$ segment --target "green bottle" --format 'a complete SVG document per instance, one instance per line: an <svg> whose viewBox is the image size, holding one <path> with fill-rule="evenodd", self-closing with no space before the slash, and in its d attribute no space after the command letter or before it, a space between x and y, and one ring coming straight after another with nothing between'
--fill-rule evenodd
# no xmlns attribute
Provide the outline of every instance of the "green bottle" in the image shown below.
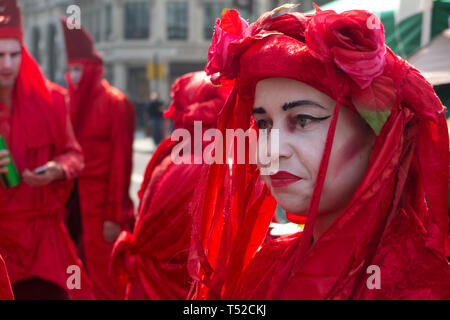
<svg viewBox="0 0 450 320"><path fill-rule="evenodd" d="M8 168L8 172L0 175L0 180L4 188L11 188L16 186L20 184L21 181L18 172L11 155L10 155L6 157L9 157L10 161L6 166ZM8 150L8 148L4 139L1 135L0 138L0 151L3 150Z"/></svg>

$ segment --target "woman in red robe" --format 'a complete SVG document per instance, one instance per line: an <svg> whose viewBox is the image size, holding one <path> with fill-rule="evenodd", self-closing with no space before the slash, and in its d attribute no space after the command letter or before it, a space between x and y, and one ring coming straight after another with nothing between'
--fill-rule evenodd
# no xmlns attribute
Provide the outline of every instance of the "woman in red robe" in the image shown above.
<svg viewBox="0 0 450 320"><path fill-rule="evenodd" d="M187 260L191 233L188 209L199 179L203 164L194 164L194 149L199 146L203 153L203 147L192 142L191 153L185 152L181 157L190 161L178 164L174 163L172 153L178 142L168 138L162 142L153 155L146 170L144 180L140 192L140 202L136 227L133 233L123 232L115 244L112 260L112 271L117 284L121 289L125 299L139 300L144 299L161 300L186 299L190 285L190 280L187 269ZM186 129L194 139L194 122L201 122L203 131L215 127L218 114L229 93L228 89L213 86L204 72L188 73L177 80L172 89L172 103L163 116L173 119L175 129Z"/></svg>
<svg viewBox="0 0 450 320"><path fill-rule="evenodd" d="M0 108L0 133L8 144L10 152L23 181L17 187L5 189L0 185L0 252L5 262L11 281L15 297L19 299L36 299L91 298L91 287L64 225L64 204L70 191L70 181L83 169L83 158L80 146L75 139L64 102L55 98L53 91L49 91L40 69L23 44L23 33L20 9L14 0L2 1L3 18L0 24L0 50L2 54L0 68L1 103ZM47 165L47 171L42 174L33 173L34 169Z"/></svg>
<svg viewBox="0 0 450 320"><path fill-rule="evenodd" d="M430 85L417 70L385 46L383 26L377 17L366 11L355 10L339 13L317 9L315 14L280 13L280 8L265 14L250 26L233 10L225 11L217 23L206 70L216 84L233 85L234 90L218 120L219 130L252 128L275 139L268 144L277 170L267 172L267 165L237 164L233 166L232 187L223 189L222 179L228 172L228 165L213 164L197 189L199 196L195 201L193 223L193 241L189 265L192 276L196 278L194 297L200 299L450 299L450 268L445 256L445 242L448 237L448 215L447 206L449 147L444 108ZM306 216L304 232L261 244L266 234L276 202L288 212L288 218L294 222Z"/></svg>
<svg viewBox="0 0 450 320"><path fill-rule="evenodd" d="M63 18L62 23L66 46L68 70L66 75L70 98L70 114L75 133L85 156L85 167L78 179L78 191L80 204L82 227L81 254L98 299L118 299L111 277L108 274L109 261L114 242L121 230L130 230L134 222L134 209L129 193L132 169L132 149L135 127L135 108L123 93L109 84L103 77L103 61L99 53L95 50L92 36L84 29L68 29L67 19Z"/></svg>

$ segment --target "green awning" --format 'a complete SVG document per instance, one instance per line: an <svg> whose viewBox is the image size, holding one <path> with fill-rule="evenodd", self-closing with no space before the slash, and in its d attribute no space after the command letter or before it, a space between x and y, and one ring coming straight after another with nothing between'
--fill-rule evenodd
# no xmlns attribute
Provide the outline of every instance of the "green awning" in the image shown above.
<svg viewBox="0 0 450 320"><path fill-rule="evenodd" d="M450 118L450 84L445 84L443 85L442 85L434 87L436 93L441 100L442 104L447 107L446 114L446 118Z"/></svg>
<svg viewBox="0 0 450 320"><path fill-rule="evenodd" d="M433 10L432 33L433 38L438 35L443 31L448 28L450 28L450 0L435 0L434 3Z"/></svg>

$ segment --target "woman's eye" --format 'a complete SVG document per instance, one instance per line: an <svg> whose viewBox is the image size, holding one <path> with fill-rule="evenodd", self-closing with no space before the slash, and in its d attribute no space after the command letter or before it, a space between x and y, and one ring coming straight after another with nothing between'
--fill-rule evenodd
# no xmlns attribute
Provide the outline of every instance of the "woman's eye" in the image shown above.
<svg viewBox="0 0 450 320"><path fill-rule="evenodd" d="M294 121L296 125L303 129L304 128L312 123L322 121L327 119L331 117L332 116L320 117L315 117L308 115L297 115Z"/></svg>
<svg viewBox="0 0 450 320"><path fill-rule="evenodd" d="M259 129L269 129L270 127L270 123L266 120L262 119L257 121L257 125Z"/></svg>
<svg viewBox="0 0 450 320"><path fill-rule="evenodd" d="M306 125L308 125L311 121L312 123L312 120L308 118L302 117L298 117L297 120L297 124L302 128L306 127Z"/></svg>

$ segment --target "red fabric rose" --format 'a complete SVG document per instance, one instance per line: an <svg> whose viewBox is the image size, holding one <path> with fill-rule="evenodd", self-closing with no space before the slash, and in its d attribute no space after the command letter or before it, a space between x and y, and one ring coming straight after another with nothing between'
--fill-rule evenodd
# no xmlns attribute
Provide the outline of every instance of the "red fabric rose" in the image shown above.
<svg viewBox="0 0 450 320"><path fill-rule="evenodd" d="M312 55L316 58L323 62L328 62L332 61L354 80L360 88L365 89L370 85L373 79L379 76L383 73L385 64L385 44L384 29L378 17L368 11L360 10L353 10L344 12L340 14L330 10L318 11L311 19L305 33L306 44Z"/></svg>
<svg viewBox="0 0 450 320"><path fill-rule="evenodd" d="M208 62L205 68L207 75L211 76L212 83L219 84L221 79L225 78L225 75L237 69L236 63L230 63L231 59L229 52L229 45L246 37L249 33L248 24L245 20L241 18L236 10L226 10L223 11L221 18L216 20L215 29L211 45L208 52Z"/></svg>

